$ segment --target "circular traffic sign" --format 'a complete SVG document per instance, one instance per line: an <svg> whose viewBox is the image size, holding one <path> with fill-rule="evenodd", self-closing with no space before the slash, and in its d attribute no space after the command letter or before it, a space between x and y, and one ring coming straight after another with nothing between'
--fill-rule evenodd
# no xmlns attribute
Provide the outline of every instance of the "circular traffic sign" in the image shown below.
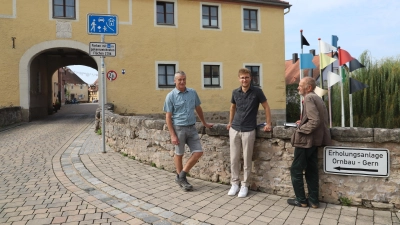
<svg viewBox="0 0 400 225"><path fill-rule="evenodd" d="M117 75L116 71L113 70L109 70L111 71L108 71L106 75L107 75L107 79L110 79L108 80L113 81L117 79Z"/></svg>

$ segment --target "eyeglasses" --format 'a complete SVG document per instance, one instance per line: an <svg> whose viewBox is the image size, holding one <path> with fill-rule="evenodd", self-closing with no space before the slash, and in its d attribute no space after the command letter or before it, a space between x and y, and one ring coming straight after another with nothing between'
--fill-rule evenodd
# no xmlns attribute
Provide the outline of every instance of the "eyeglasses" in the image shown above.
<svg viewBox="0 0 400 225"><path fill-rule="evenodd" d="M247 80L251 78L252 77L240 77L240 79Z"/></svg>

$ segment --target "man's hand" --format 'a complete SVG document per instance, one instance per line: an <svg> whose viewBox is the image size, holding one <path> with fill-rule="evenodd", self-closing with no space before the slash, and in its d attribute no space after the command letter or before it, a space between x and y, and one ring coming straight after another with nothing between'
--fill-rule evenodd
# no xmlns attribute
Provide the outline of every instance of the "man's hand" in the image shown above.
<svg viewBox="0 0 400 225"><path fill-rule="evenodd" d="M213 124L204 123L206 124L202 124L207 128L212 128L213 126Z"/></svg>
<svg viewBox="0 0 400 225"><path fill-rule="evenodd" d="M179 145L179 140L177 136L175 135L173 136L171 136L171 143L174 145Z"/></svg>
<svg viewBox="0 0 400 225"><path fill-rule="evenodd" d="M229 130L231 126L231 124L229 122L227 125L227 130Z"/></svg>
<svg viewBox="0 0 400 225"><path fill-rule="evenodd" d="M263 129L264 132L268 132L271 131L272 127L271 129L271 124L270 123L266 123L266 124Z"/></svg>

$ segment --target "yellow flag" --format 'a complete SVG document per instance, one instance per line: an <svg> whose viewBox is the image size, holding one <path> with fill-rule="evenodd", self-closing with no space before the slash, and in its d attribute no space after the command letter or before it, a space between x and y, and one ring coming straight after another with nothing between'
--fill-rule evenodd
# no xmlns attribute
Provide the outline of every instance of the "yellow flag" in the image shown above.
<svg viewBox="0 0 400 225"><path fill-rule="evenodd" d="M322 89L317 86L314 91L318 96L322 98L322 96L326 94L328 91L324 89Z"/></svg>
<svg viewBox="0 0 400 225"><path fill-rule="evenodd" d="M321 61L320 69L322 70L323 69L330 64L336 61L338 59L332 58L330 56L323 54L325 53L320 53Z"/></svg>

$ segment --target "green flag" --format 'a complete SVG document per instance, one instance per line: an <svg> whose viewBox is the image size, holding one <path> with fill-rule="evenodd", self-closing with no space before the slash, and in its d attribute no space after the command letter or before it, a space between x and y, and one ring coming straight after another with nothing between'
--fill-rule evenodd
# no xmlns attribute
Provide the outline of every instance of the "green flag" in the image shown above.
<svg viewBox="0 0 400 225"><path fill-rule="evenodd" d="M347 77L346 71L344 67L344 66L341 67L342 73L342 83L344 83Z"/></svg>

